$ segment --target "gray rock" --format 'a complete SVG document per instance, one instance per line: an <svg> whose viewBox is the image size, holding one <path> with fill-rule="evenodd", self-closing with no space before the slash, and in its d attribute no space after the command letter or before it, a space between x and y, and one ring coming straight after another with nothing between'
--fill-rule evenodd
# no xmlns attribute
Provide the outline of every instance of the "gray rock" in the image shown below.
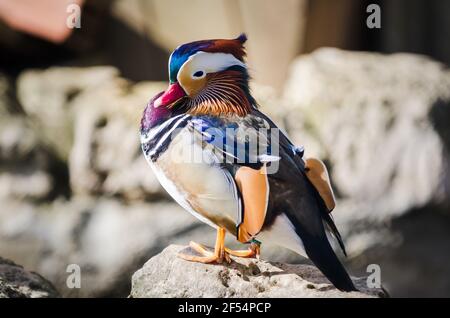
<svg viewBox="0 0 450 318"><path fill-rule="evenodd" d="M387 296L382 289L373 289L367 288L365 278L352 278L360 292L345 293L335 289L323 275L314 266L302 264L298 265L293 265L278 263L272 263L261 260L237 258L233 257L233 261L230 265L226 264L204 264L186 261L176 256L181 251L186 252L187 248L176 245L170 245L159 254L151 259L138 271L133 276L130 297L138 298L145 297L184 297L188 298L195 297L241 297L245 298L264 297L337 297L355 298L372 297L383 297Z"/></svg>
<svg viewBox="0 0 450 318"><path fill-rule="evenodd" d="M22 266L17 265L13 262L0 257L0 298L51 298L60 297L58 292L48 280L36 273L26 271Z"/></svg>

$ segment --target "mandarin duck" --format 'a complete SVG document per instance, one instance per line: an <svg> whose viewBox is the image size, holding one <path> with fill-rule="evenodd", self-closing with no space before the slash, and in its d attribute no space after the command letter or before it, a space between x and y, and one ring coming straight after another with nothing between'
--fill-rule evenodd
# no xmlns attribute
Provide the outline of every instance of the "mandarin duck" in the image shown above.
<svg viewBox="0 0 450 318"><path fill-rule="evenodd" d="M334 197L326 167L319 159L303 159L303 148L295 146L270 118L261 112L249 89L249 75L245 60L245 33L234 39L203 40L184 44L176 48L170 56L168 65L169 77L169 87L152 98L145 109L141 122L141 146L146 159L161 184L176 202L199 219L217 230L215 246L213 251L198 243L190 242L190 247L201 255L179 254L182 259L206 263L230 261L229 255L244 257L258 257L260 244L266 242L285 247L303 256L308 257L337 288L344 291L356 290L353 283L331 246L327 236L327 231L334 235L345 255L344 245L330 213L335 205ZM231 250L224 246L225 232L234 235L238 241L249 245L248 250Z"/></svg>

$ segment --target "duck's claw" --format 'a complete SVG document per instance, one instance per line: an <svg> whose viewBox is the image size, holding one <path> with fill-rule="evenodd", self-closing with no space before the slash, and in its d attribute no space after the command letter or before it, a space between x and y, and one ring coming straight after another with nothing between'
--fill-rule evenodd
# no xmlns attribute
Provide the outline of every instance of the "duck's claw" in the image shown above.
<svg viewBox="0 0 450 318"><path fill-rule="evenodd" d="M250 247L246 250L232 250L228 248L225 247L225 252L231 255L244 258L250 258L254 257L258 259L259 259L260 251L260 247L259 245L255 243L251 243Z"/></svg>
<svg viewBox="0 0 450 318"><path fill-rule="evenodd" d="M195 262L204 263L208 263L219 262L219 257L215 255L205 256L201 256L189 255L181 253L179 253L178 256L179 257L185 260Z"/></svg>
<svg viewBox="0 0 450 318"><path fill-rule="evenodd" d="M216 242L214 252L210 251L204 246L198 243L191 241L189 245L192 249L201 255L201 256L183 254L179 252L178 256L183 259L190 261L204 263L211 263L215 262L217 263L221 263L225 260L227 263L231 263L231 259L229 255L225 250L224 246L225 230L219 227Z"/></svg>
<svg viewBox="0 0 450 318"><path fill-rule="evenodd" d="M189 245L192 249L198 253L203 256L210 256L215 254L213 252L208 250L204 245L191 241L190 241Z"/></svg>

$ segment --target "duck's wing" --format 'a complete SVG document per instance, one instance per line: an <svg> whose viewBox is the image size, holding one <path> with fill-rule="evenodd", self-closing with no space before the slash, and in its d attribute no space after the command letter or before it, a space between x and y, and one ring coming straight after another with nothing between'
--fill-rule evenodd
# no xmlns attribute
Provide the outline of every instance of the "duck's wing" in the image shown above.
<svg viewBox="0 0 450 318"><path fill-rule="evenodd" d="M289 233L289 237L298 238L306 254L337 288L348 291L356 290L345 269L334 252L326 235L325 226L334 234L345 254L344 244L335 225L325 201L308 175L308 163L303 160L302 156L297 153L296 148L281 130L279 136L279 149L278 154L280 158L278 170L276 173L269 175L269 182L274 191L270 191L271 208L266 215L273 218L266 221L264 231L270 232L272 226L280 220L284 220L287 225L282 229ZM254 116L266 119L274 130L278 127L259 111L255 111Z"/></svg>
<svg viewBox="0 0 450 318"><path fill-rule="evenodd" d="M289 158L289 160L284 160L284 163L288 162L295 165L300 175L306 178L312 187L309 187L319 206L324 207L320 209L320 214L328 229L336 239L344 254L347 255L342 238L332 218L331 213L336 204L334 194L327 169L323 162L318 159L313 158L303 159L304 151L303 146L296 146L287 136L283 130L279 130L279 147L285 157ZM269 124L271 128L279 129L275 123L267 116L256 108L252 115L263 119ZM292 166L288 170L295 170Z"/></svg>

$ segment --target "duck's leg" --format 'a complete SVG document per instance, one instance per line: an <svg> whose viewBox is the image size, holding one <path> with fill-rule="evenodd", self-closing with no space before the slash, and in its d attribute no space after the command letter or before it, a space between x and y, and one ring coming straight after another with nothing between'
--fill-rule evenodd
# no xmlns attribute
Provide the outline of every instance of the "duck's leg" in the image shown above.
<svg viewBox="0 0 450 318"><path fill-rule="evenodd" d="M217 231L216 243L215 244L214 252L208 251L205 247L200 244L194 242L190 242L190 247L203 256L188 255L180 253L177 255L185 260L204 263L211 263L213 262L222 263L224 259L225 261L229 262L231 261L228 255L225 251L224 243L225 239L225 229L219 227Z"/></svg>
<svg viewBox="0 0 450 318"><path fill-rule="evenodd" d="M258 243L252 242L247 250L232 250L228 248L225 248L225 252L231 255L239 257L248 258L255 257L259 259L260 251L260 246Z"/></svg>

